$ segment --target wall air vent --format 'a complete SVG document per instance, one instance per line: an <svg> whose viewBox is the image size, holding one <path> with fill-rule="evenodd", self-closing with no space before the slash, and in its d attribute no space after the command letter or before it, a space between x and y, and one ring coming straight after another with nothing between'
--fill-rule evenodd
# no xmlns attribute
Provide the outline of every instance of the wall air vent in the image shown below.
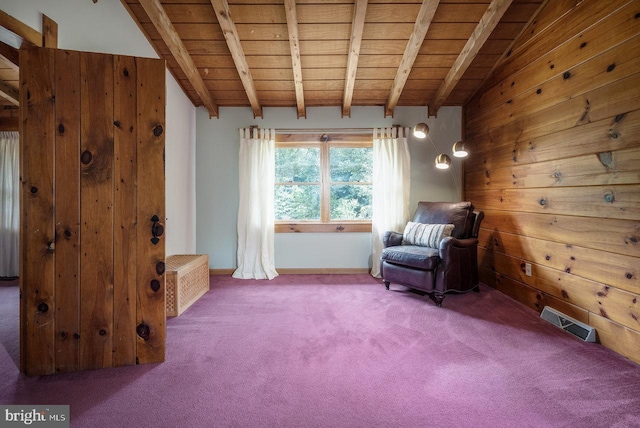
<svg viewBox="0 0 640 428"><path fill-rule="evenodd" d="M592 327L568 316L552 308L545 306L540 316L547 321L587 342L596 342L596 330Z"/></svg>

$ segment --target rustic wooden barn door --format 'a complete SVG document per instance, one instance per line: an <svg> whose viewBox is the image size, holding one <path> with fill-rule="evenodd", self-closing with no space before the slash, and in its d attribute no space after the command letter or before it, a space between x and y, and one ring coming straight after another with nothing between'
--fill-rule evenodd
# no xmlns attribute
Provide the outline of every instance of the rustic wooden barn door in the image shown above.
<svg viewBox="0 0 640 428"><path fill-rule="evenodd" d="M163 361L165 356L165 299L163 218L165 202L164 188L165 67L161 60L42 48L28 48L20 51L21 160L21 263L20 274L21 306L21 370L30 376Z"/></svg>

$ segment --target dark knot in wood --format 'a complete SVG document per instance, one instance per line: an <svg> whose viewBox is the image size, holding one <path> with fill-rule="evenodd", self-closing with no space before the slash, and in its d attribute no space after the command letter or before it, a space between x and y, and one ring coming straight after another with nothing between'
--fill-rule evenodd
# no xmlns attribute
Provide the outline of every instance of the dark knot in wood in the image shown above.
<svg viewBox="0 0 640 428"><path fill-rule="evenodd" d="M101 336L105 336L107 332L105 331L107 330L101 329L99 332L99 333Z"/></svg>
<svg viewBox="0 0 640 428"><path fill-rule="evenodd" d="M160 275L164 274L165 270L165 263L162 261L160 261L156 263L156 271L158 275Z"/></svg>
<svg viewBox="0 0 640 428"><path fill-rule="evenodd" d="M547 200L545 198L541 198L539 201L539 203L541 206L545 206L547 204Z"/></svg>
<svg viewBox="0 0 640 428"><path fill-rule="evenodd" d="M609 192L604 195L604 200L608 203L613 203L615 200L615 196L613 193Z"/></svg>
<svg viewBox="0 0 640 428"><path fill-rule="evenodd" d="M607 72L610 72L614 70L616 66L615 63L610 64L607 68Z"/></svg>
<svg viewBox="0 0 640 428"><path fill-rule="evenodd" d="M37 307L38 313L44 313L48 312L49 307L48 306L46 303L42 302Z"/></svg>
<svg viewBox="0 0 640 428"><path fill-rule="evenodd" d="M563 79L565 80L569 80L567 79L571 78L571 72L569 71L565 71L563 74Z"/></svg>
<svg viewBox="0 0 640 428"><path fill-rule="evenodd" d="M32 186L31 188L30 186L30 191L32 194L36 194L38 192L38 188L34 186Z"/></svg>
<svg viewBox="0 0 640 428"><path fill-rule="evenodd" d="M160 287L160 281L156 280L158 279L154 279L150 282L150 286L152 290L152 291L156 292L159 291Z"/></svg>
<svg viewBox="0 0 640 428"><path fill-rule="evenodd" d="M58 129L60 135L64 134L65 130L65 128L63 124L59 124Z"/></svg>
<svg viewBox="0 0 640 428"><path fill-rule="evenodd" d="M158 125L154 127L153 132L154 136L159 137L163 132L163 127L160 125Z"/></svg>
<svg viewBox="0 0 640 428"><path fill-rule="evenodd" d="M92 160L92 154L90 151L86 150L81 154L81 162L86 165L90 163Z"/></svg>
<svg viewBox="0 0 640 428"><path fill-rule="evenodd" d="M149 326L143 323L142 323L137 326L136 331L139 337L140 337L145 340L148 340L150 336L150 330Z"/></svg>

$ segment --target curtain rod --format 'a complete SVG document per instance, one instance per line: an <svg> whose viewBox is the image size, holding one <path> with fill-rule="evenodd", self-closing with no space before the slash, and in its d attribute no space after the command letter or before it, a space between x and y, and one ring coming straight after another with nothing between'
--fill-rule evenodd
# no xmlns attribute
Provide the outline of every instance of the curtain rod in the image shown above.
<svg viewBox="0 0 640 428"><path fill-rule="evenodd" d="M281 129L275 128L276 134L319 134L342 133L359 133L366 134L364 133L373 134L373 128L335 128L313 129Z"/></svg>
<svg viewBox="0 0 640 428"><path fill-rule="evenodd" d="M354 133L373 134L374 127L370 128L312 128L286 129L275 128L276 134L313 134L348 133ZM404 127L400 125L392 125L394 126L379 127L375 127L377 129Z"/></svg>

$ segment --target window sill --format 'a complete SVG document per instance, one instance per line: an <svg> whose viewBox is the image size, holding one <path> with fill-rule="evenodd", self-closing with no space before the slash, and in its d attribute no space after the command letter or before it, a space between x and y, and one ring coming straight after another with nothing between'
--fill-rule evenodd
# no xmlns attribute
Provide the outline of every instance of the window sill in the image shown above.
<svg viewBox="0 0 640 428"><path fill-rule="evenodd" d="M371 222L353 222L317 223L305 222L291 223L279 222L275 224L275 233L366 233L370 233L372 230Z"/></svg>

